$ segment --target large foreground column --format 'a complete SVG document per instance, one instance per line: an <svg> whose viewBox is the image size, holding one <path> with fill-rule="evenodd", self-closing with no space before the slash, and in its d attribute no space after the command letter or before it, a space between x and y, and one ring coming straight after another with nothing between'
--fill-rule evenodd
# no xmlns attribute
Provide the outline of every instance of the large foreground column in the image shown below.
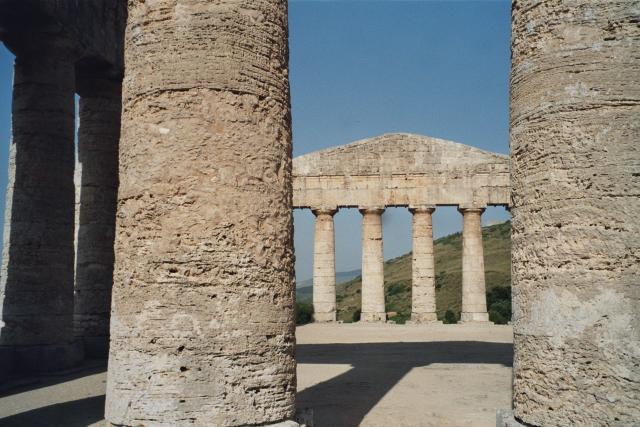
<svg viewBox="0 0 640 427"><path fill-rule="evenodd" d="M1 371L16 373L46 371L68 368L82 359L81 347L73 343L74 206L74 67L65 50L48 44L32 51L17 54L15 65L12 118L12 135L5 221L0 294L1 303L0 340Z"/></svg>
<svg viewBox="0 0 640 427"><path fill-rule="evenodd" d="M413 245L412 258L412 305L411 320L415 323L428 323L437 321L436 306L434 256L432 224L432 214L435 210L435 207L419 206L409 208L413 215L412 224L413 233L412 234Z"/></svg>
<svg viewBox="0 0 640 427"><path fill-rule="evenodd" d="M366 322L382 322L386 321L386 317L384 287L384 264L383 255L382 224L381 217L384 211L384 208L361 208L360 211L363 216L362 225L362 258L361 321Z"/></svg>
<svg viewBox="0 0 640 427"><path fill-rule="evenodd" d="M512 32L511 129L513 282L514 300L514 409L516 417L528 425L636 425L640 419L640 279L640 195L640 78L640 41L638 29L638 7L635 1L587 1L545 2L532 7L522 2L514 3Z"/></svg>
<svg viewBox="0 0 640 427"><path fill-rule="evenodd" d="M293 418L295 405L294 312L290 112L287 71L287 2L283 0L180 2L161 0L152 2L129 2L125 47L126 68L123 89L123 110L114 280L106 416L111 424L131 426L144 425L180 426L184 425L235 426L270 424Z"/></svg>
<svg viewBox="0 0 640 427"><path fill-rule="evenodd" d="M78 80L80 126L78 132L78 166L81 170L76 261L76 274L74 320L75 335L83 341L86 355L93 357L106 357L108 351L110 306L113 277L115 222L118 178L118 149L121 109L120 83L98 78L83 78Z"/></svg>
<svg viewBox="0 0 640 427"><path fill-rule="evenodd" d="M314 322L329 322L336 321L336 290L335 261L335 245L334 224L333 217L338 209L314 209L313 212L316 217L314 240L313 289Z"/></svg>
<svg viewBox="0 0 640 427"><path fill-rule="evenodd" d="M462 302L461 323L480 322L489 322L486 303L486 294L483 247L482 240L481 216L485 209L479 208L460 208L459 210L463 216L462 261Z"/></svg>

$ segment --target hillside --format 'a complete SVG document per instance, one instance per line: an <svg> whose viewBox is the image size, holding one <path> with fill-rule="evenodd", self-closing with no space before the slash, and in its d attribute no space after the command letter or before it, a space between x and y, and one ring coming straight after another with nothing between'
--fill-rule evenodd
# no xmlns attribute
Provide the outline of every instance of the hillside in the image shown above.
<svg viewBox="0 0 640 427"><path fill-rule="evenodd" d="M303 281L297 284L296 294L297 302L310 303L312 302L312 287L313 279L311 278ZM336 272L336 283L342 283L350 280L360 276L361 271L360 269L343 272Z"/></svg>
<svg viewBox="0 0 640 427"><path fill-rule="evenodd" d="M436 295L438 318L443 319L447 310L451 310L457 319L461 309L461 233L456 233L439 239L434 242L436 269ZM510 222L503 223L483 228L483 235L486 283L491 302L495 301L502 308L507 305L510 313L510 253L511 249L510 238ZM409 318L411 306L411 252L385 262L385 289L387 313L392 311L399 313L392 320L402 323ZM361 277L360 276L337 286L338 319L347 322L353 321L359 315L360 303Z"/></svg>

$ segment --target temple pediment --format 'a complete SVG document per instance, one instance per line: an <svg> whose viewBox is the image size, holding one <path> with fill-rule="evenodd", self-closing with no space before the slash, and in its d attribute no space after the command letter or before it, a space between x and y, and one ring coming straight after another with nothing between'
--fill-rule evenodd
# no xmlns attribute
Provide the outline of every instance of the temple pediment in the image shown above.
<svg viewBox="0 0 640 427"><path fill-rule="evenodd" d="M476 171L478 165L494 165L508 168L508 156L490 152L466 145L441 139L406 133L391 133L358 141L345 145L322 150L297 157L293 160L293 168L294 176L379 175L414 174L424 174L431 175L451 171L469 170Z"/></svg>

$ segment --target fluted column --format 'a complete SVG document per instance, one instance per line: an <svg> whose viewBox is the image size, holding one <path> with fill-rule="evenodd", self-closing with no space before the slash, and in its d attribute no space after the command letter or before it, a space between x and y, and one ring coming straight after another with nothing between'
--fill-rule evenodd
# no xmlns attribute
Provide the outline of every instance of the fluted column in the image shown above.
<svg viewBox="0 0 640 427"><path fill-rule="evenodd" d="M336 320L336 307L335 244L334 222L333 217L338 209L328 209L324 208L312 210L316 218L315 226L314 243L313 286L313 293L314 321L319 322L331 322Z"/></svg>
<svg viewBox="0 0 640 427"><path fill-rule="evenodd" d="M191 425L216 426L267 425L293 419L295 411L295 300L291 166L291 132L288 75L287 2L283 0L179 2L172 0L158 0L151 2L128 2L123 100L114 278L106 407L106 421L119 426L176 426Z"/></svg>
<svg viewBox="0 0 640 427"><path fill-rule="evenodd" d="M460 208L459 210L463 216L462 261L462 304L461 323L480 322L489 322L486 304L486 296L484 262L481 222L481 216L484 211L484 208Z"/></svg>
<svg viewBox="0 0 640 427"><path fill-rule="evenodd" d="M432 226L432 214L436 207L424 206L413 206L408 209L413 214L412 223L412 239L413 243L412 260L412 304L411 321L415 323L428 323L437 321L436 308L435 279L435 268Z"/></svg>
<svg viewBox="0 0 640 427"><path fill-rule="evenodd" d="M120 131L121 99L121 82L100 78L79 78L78 82L79 102L78 163L81 174L76 255L74 325L75 335L83 341L86 355L93 357L106 357L108 352L110 306L113 277L115 222L118 178L118 146Z"/></svg>
<svg viewBox="0 0 640 427"><path fill-rule="evenodd" d="M60 48L50 39L51 44L32 46L29 52L18 52L15 60L12 117L12 140L10 144L9 179L4 228L4 242L0 288L1 308L0 351L3 355L3 369L10 365L12 373L46 371L68 368L82 359L81 346L74 342L73 330L74 218L74 96L75 84L74 65L65 48Z"/></svg>
<svg viewBox="0 0 640 427"><path fill-rule="evenodd" d="M386 321L386 316L384 286L384 263L383 256L382 223L381 218L385 208L377 207L368 207L359 209L363 216L362 225L362 285L361 296L362 300L361 311L361 321L366 322L382 322Z"/></svg>

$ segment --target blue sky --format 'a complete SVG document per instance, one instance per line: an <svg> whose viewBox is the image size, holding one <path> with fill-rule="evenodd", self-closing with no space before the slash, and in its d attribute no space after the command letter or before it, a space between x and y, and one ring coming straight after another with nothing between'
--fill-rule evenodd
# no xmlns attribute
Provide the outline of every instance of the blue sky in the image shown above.
<svg viewBox="0 0 640 427"><path fill-rule="evenodd" d="M290 45L290 76L291 80L294 156L389 132L410 132L452 140L495 152L508 153L508 94L510 22L510 1L443 1L294 1L289 3ZM335 215L337 271L359 269L361 253L360 215L355 209L345 209ZM13 56L0 46L0 203L3 208L7 174ZM405 209L387 209L383 217L384 251L386 260L411 250L411 216ZM313 215L307 211L295 211L296 276L301 280L312 276ZM434 215L434 233L436 237L461 230L461 216L454 208L439 208ZM508 219L508 215L503 208L489 208L483 217L485 223Z"/></svg>

